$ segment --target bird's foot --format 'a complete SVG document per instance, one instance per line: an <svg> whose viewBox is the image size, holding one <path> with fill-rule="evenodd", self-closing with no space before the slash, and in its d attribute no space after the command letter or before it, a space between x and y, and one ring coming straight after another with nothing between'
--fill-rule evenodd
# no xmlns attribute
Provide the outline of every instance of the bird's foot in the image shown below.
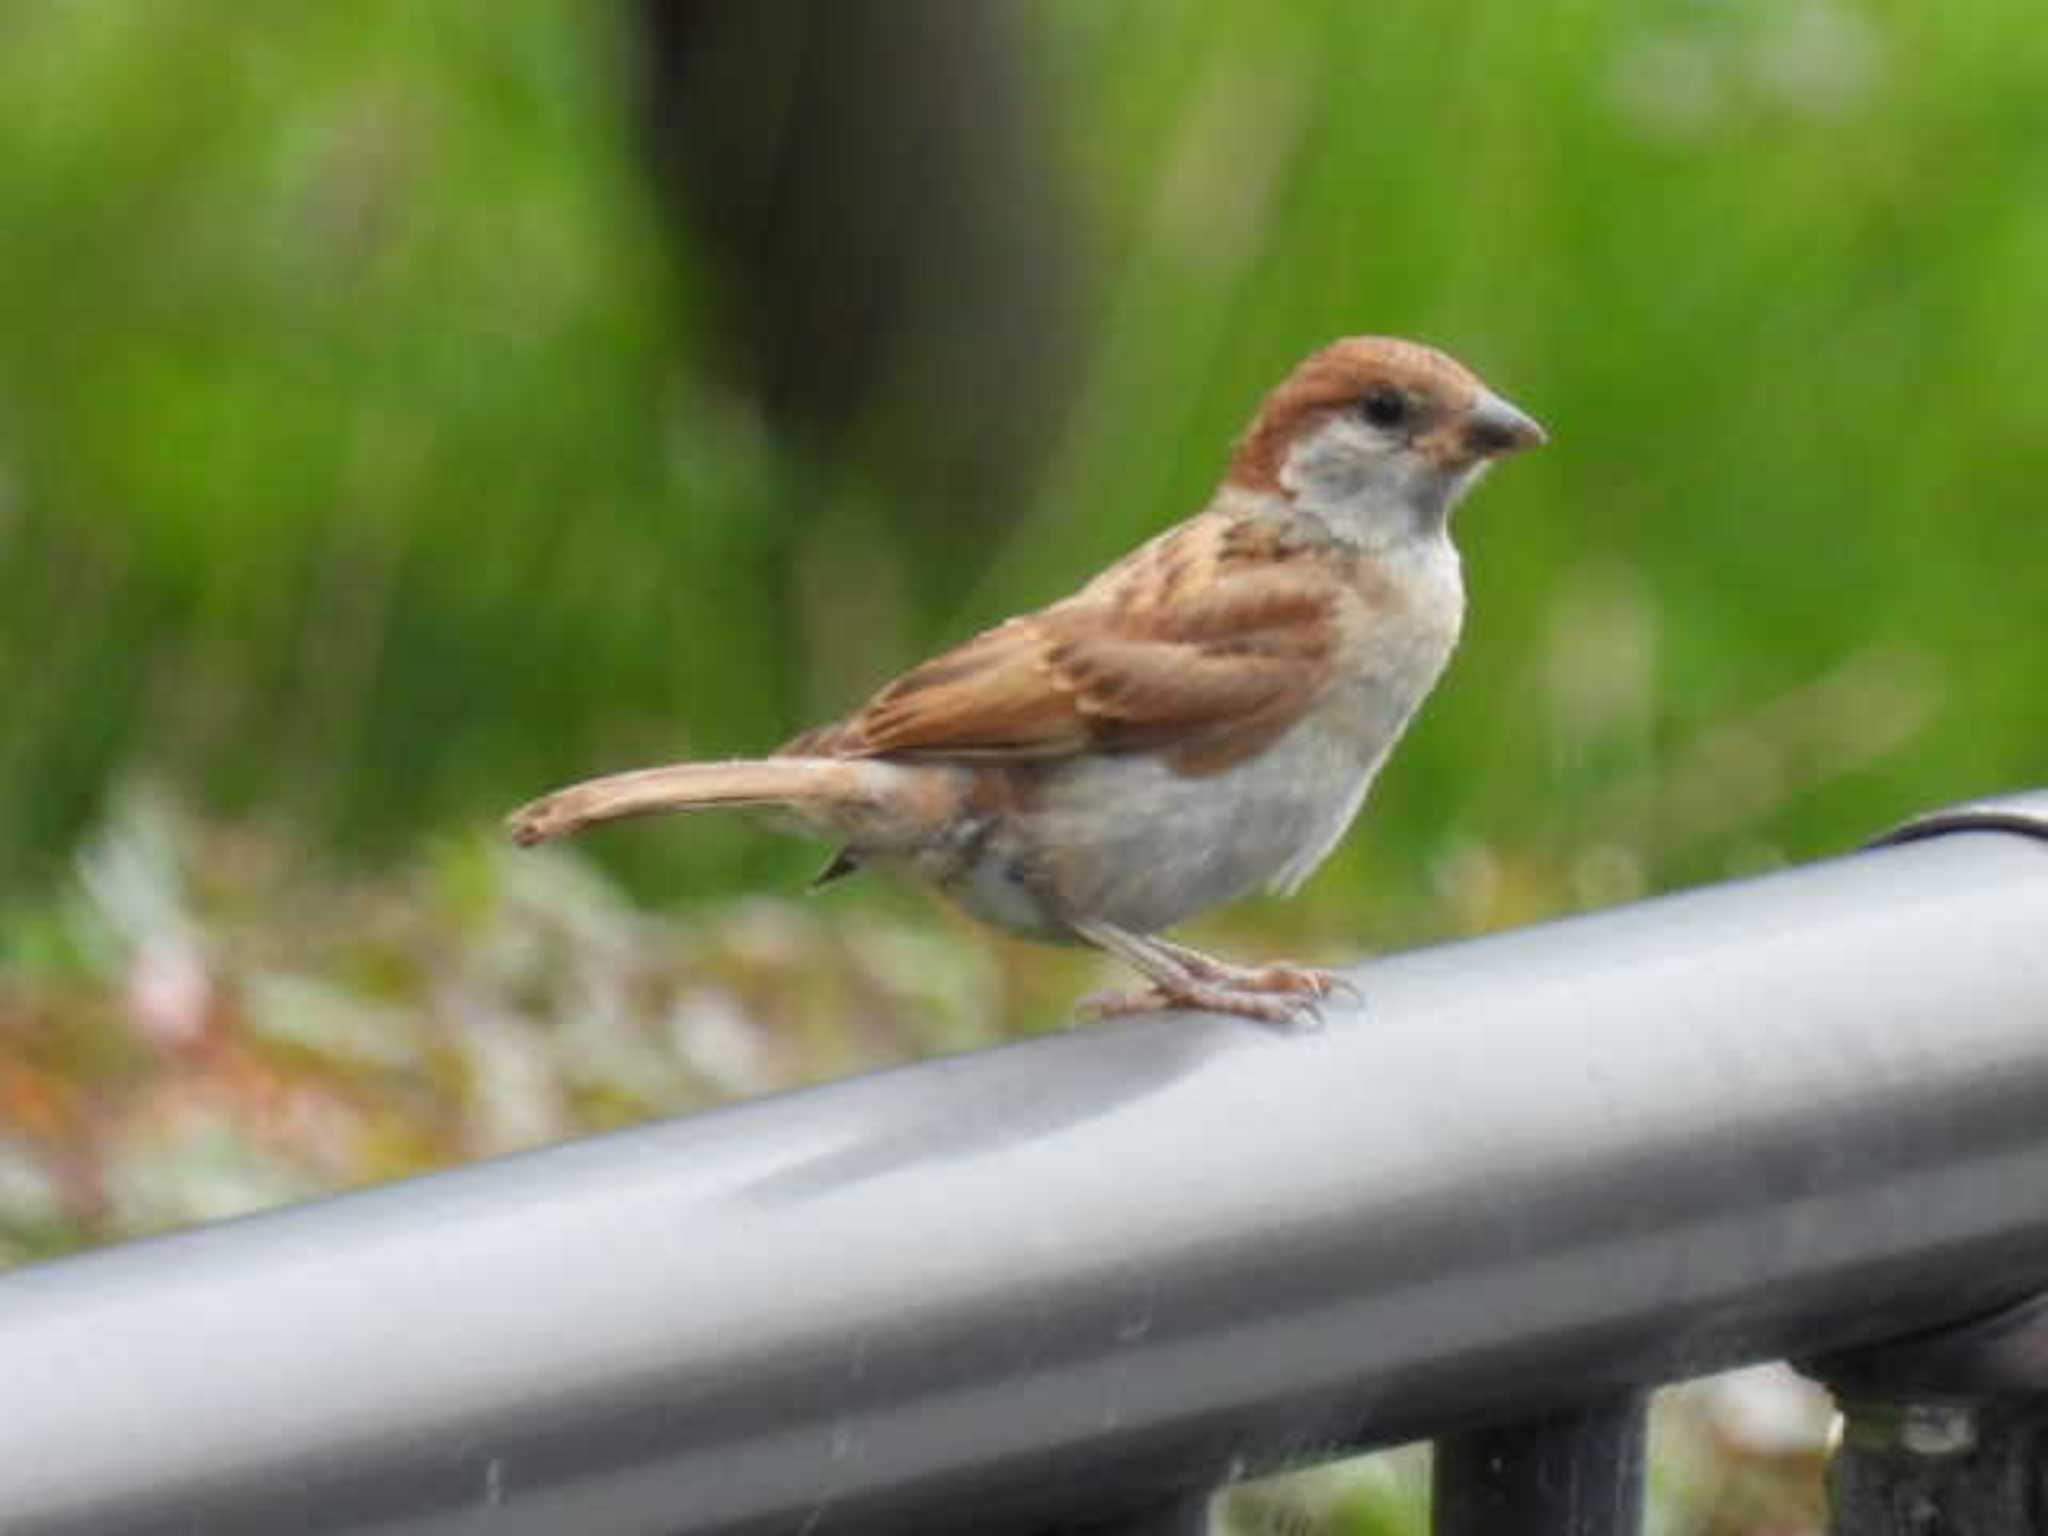
<svg viewBox="0 0 2048 1536"><path fill-rule="evenodd" d="M1175 955L1195 978L1208 983L1254 993L1297 994L1318 1000L1341 994L1355 999L1361 995L1356 984L1336 972L1285 961L1252 966L1235 964L1191 950L1177 949Z"/></svg>
<svg viewBox="0 0 2048 1536"><path fill-rule="evenodd" d="M1292 984L1251 987L1191 978L1156 982L1136 991L1108 991L1094 994L1082 1000L1078 1009L1085 1018L1098 1019L1184 1009L1219 1013L1246 1018L1272 1026L1315 1028L1322 1024L1317 1004L1331 991L1328 987L1316 988L1298 980ZM1320 975L1301 968L1290 968L1305 976Z"/></svg>
<svg viewBox="0 0 2048 1536"><path fill-rule="evenodd" d="M1357 1000L1362 995L1356 984L1338 973L1285 960L1252 966L1239 964L1155 936L1150 942L1163 951L1189 975L1199 980L1244 991L1264 993L1303 994L1318 1000L1341 994Z"/></svg>
<svg viewBox="0 0 2048 1536"><path fill-rule="evenodd" d="M1096 1018L1179 1009L1205 1010L1248 1018L1267 1024L1312 1028L1321 1025L1320 1003L1339 992L1358 996L1356 985L1332 972L1288 962L1250 966L1231 963L1156 935L1137 935L1102 922L1076 924L1077 934L1130 964L1146 976L1151 985L1136 992L1096 994L1081 1003L1083 1014Z"/></svg>

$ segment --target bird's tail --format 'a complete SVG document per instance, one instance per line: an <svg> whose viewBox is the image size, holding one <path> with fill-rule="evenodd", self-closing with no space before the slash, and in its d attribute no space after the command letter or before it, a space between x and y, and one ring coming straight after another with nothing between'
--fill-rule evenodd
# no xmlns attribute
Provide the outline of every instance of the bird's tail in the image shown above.
<svg viewBox="0 0 2048 1536"><path fill-rule="evenodd" d="M675 764L618 774L573 784L522 806L508 817L507 828L514 842L529 845L570 835L598 823L636 816L713 807L784 806L826 822L838 821L872 803L881 787L876 771L882 765L856 760L808 757Z"/></svg>

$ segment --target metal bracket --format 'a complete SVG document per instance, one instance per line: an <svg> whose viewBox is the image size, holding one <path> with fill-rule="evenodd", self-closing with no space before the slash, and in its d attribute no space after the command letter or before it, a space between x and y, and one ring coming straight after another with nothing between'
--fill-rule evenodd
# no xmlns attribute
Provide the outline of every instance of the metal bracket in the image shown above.
<svg viewBox="0 0 2048 1536"><path fill-rule="evenodd" d="M1832 1531L1838 1536L1912 1536L1935 1529L1958 1536L1996 1536L2038 1529L2048 1494L2041 1469L2044 1444L2048 1444L2048 1293L1964 1323L1800 1362L1800 1369L1826 1386L1840 1404L1844 1430L1828 1470ZM2036 791L1964 802L1913 818L1867 845L1881 849L1963 832L2003 832L2048 841L2048 792Z"/></svg>
<svg viewBox="0 0 2048 1536"><path fill-rule="evenodd" d="M1844 1398L1975 1398L1987 1396L2048 1396L2048 1293L1964 1323L1800 1362L1800 1369Z"/></svg>

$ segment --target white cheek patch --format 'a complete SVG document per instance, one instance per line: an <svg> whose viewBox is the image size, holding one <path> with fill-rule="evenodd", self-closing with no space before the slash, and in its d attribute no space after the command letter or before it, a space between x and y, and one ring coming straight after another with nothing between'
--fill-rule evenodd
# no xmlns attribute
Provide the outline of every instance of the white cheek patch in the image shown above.
<svg viewBox="0 0 2048 1536"><path fill-rule="evenodd" d="M1316 503L1350 500L1369 493L1376 480L1386 480L1401 457L1401 444L1386 434L1349 415L1336 415L1296 440L1289 449L1278 476L1283 487L1296 496Z"/></svg>
<svg viewBox="0 0 2048 1536"><path fill-rule="evenodd" d="M1431 536L1440 531L1449 507L1469 481L1461 474L1448 477L1403 442L1353 416L1335 416L1293 444L1278 474L1281 485L1291 494L1297 511L1313 514L1343 540L1367 548L1383 548L1419 535Z"/></svg>

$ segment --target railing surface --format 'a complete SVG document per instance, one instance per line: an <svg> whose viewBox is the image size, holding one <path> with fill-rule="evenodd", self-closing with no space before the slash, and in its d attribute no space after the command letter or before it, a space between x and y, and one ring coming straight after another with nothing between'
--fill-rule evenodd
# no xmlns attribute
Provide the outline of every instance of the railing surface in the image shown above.
<svg viewBox="0 0 2048 1536"><path fill-rule="evenodd" d="M1369 964L1317 1033L1205 1017L1154 1017L956 1057L27 1269L0 1278L0 1528L10 1532L811 1533L1193 1528L1206 1490L1249 1471L1546 1413L1748 1360L1868 1345L2020 1302L2048 1281L2048 860L2048 794L2003 801L1996 816L1829 862ZM1636 1461L1625 1418L1601 1433Z"/></svg>

